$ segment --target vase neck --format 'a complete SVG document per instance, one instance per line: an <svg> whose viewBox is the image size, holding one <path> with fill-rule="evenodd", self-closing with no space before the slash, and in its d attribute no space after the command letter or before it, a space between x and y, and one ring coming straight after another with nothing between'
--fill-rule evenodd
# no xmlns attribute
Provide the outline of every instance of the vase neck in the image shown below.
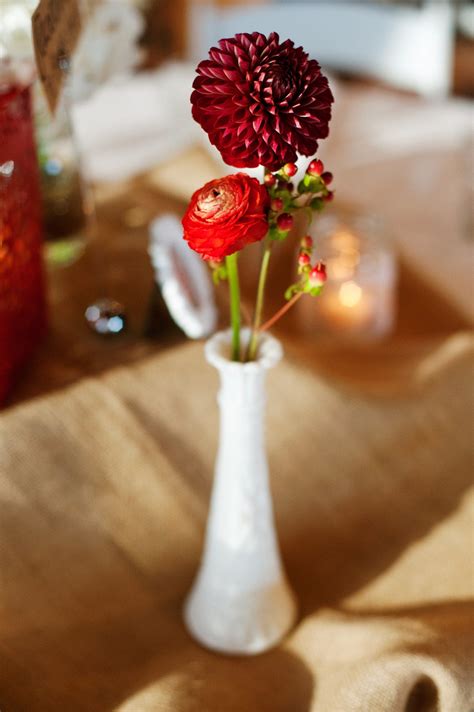
<svg viewBox="0 0 474 712"><path fill-rule="evenodd" d="M237 368L233 369L229 363L230 367L226 367L219 369L221 386L218 396L218 402L223 414L234 412L238 412L241 417L248 417L254 414L259 414L263 412L266 400L265 381L265 370L257 366L251 370L241 369L237 363Z"/></svg>

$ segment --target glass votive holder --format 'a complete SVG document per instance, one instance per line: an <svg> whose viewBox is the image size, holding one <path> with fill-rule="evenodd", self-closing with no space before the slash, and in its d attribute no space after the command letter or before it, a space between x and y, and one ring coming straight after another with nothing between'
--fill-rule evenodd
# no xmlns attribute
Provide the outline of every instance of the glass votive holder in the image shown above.
<svg viewBox="0 0 474 712"><path fill-rule="evenodd" d="M346 342L370 342L388 336L394 328L396 311L397 261L380 219L366 215L352 214L347 216L327 215L316 221L310 232L314 240L314 256L326 263L327 281L320 295L313 299L301 300L302 307L301 314L308 328L317 329L318 333Z"/></svg>
<svg viewBox="0 0 474 712"><path fill-rule="evenodd" d="M63 92L53 117L48 107L43 89L37 81L34 98L36 133L38 147L44 228L44 246L47 265L53 268L68 266L80 258L85 249L88 236L88 223L91 210L90 198L82 178L79 152L77 148L69 113L69 88L66 77Z"/></svg>

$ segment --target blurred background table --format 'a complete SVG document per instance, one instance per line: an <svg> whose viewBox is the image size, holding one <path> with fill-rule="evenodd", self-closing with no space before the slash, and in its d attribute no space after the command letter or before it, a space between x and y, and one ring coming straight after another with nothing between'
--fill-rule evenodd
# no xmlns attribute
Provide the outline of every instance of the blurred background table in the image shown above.
<svg viewBox="0 0 474 712"><path fill-rule="evenodd" d="M351 208L380 215L400 259L399 311L395 333L378 347L353 351L319 349L313 334L303 331L297 309L281 323L281 333L291 335L291 348L304 344L304 357L327 374L388 392L406 382L412 385L424 361L443 347L449 338L461 335L471 327L473 311L472 293L473 249L469 151L472 113L470 105L462 100L430 101L363 84L336 82L337 107L331 138L321 155L335 174L336 212ZM187 120L182 118L177 144L171 133L165 160L119 182L102 179L124 166L130 151L128 143L121 159L120 129L111 129L114 142L107 144L104 134L92 132L84 148L85 162L94 184L97 219L85 256L74 265L49 272L51 328L45 342L12 396L11 404L71 383L82 377L150 355L182 338L162 307L151 317L150 306L153 289L153 276L147 252L149 221L165 211L183 215L187 198L197 186L228 169L196 141L194 129L187 134ZM90 331L82 315L88 303L106 293L126 304L130 326L125 334L105 340ZM159 88L173 80L177 83L177 95L185 97L193 72L187 65L172 65L139 80L142 100L149 103L150 126L160 98ZM292 279L293 254L282 248L273 259L274 278L267 311L280 306L284 289ZM252 299L258 250L250 250L242 275L245 296ZM110 97L109 93L104 99L78 115L86 131ZM127 91L137 92L133 81L114 88L112 101L127 101ZM162 152L161 144L153 149L153 135L149 135L150 154ZM146 338L152 317L155 338ZM221 309L225 311L225 292L221 289ZM369 363L370 380L361 373ZM147 156L146 141L139 150Z"/></svg>

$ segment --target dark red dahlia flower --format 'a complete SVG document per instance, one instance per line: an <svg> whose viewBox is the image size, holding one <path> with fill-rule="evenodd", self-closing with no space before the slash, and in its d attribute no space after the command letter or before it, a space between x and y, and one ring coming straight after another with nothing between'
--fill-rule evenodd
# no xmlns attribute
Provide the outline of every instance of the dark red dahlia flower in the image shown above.
<svg viewBox="0 0 474 712"><path fill-rule="evenodd" d="M184 232L184 239L188 241L189 246L206 259L218 261L240 250L248 244L263 239L268 230L267 212L269 204L269 198L266 188L255 179L243 173L239 173L210 181L194 193L182 221Z"/></svg>
<svg viewBox="0 0 474 712"><path fill-rule="evenodd" d="M253 167L262 165L271 170L277 170L284 164L294 162L299 154L310 156L316 153L319 139L328 136L333 97L326 77L322 75L318 62L309 58L301 47L295 48L293 41L287 40L280 45L278 33L271 33L268 38L257 32L220 40L219 47L210 48L209 59L199 63L191 97L193 117L208 134L210 140L220 151L225 162L235 167Z"/></svg>

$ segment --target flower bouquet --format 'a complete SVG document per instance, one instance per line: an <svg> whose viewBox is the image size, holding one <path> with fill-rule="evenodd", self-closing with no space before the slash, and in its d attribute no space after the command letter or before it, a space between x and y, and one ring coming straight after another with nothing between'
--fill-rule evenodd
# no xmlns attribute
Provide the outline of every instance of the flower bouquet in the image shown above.
<svg viewBox="0 0 474 712"><path fill-rule="evenodd" d="M265 371L279 361L283 353L279 342L268 334L268 330L301 296L317 297L326 279L325 265L313 259L313 241L309 235L299 236L300 248L296 267L297 279L285 291L286 302L276 314L264 321L264 299L272 251L292 234L297 212L305 214L307 222L333 198L332 175L315 156L319 140L328 136L333 95L318 63L289 39L281 43L277 34L251 33L220 40L209 52L209 58L199 63L191 97L193 115L227 163L239 169L262 167L262 183L242 171L210 182L194 193L183 220L184 240L209 263L216 283L226 279L229 285L231 331L215 334L206 344L206 359L218 369L221 379L220 404L220 438L203 561L185 607L186 624L193 635L206 646L222 652L248 654L260 652L276 644L294 623L297 605L282 568L273 519L264 437ZM251 328L242 329L238 266L239 251L254 242L262 242L262 258ZM296 184L298 155L313 157L300 180Z"/></svg>

